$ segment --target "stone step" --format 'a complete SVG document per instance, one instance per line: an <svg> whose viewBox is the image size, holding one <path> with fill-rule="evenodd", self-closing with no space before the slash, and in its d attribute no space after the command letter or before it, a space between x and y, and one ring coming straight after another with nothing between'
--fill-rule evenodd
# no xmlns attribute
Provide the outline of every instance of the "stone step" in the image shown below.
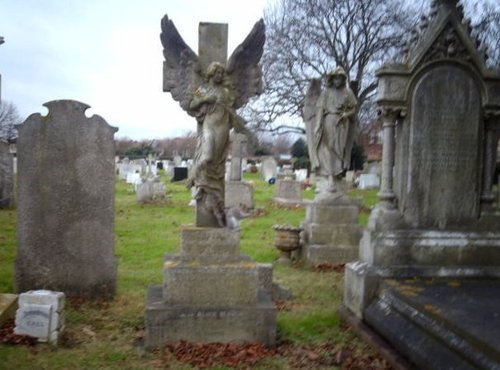
<svg viewBox="0 0 500 370"><path fill-rule="evenodd" d="M408 280L386 279L381 284L378 296L364 311L364 320L418 368L433 369L500 369L500 315L498 309L500 305L500 280L452 279L414 279Z"/></svg>

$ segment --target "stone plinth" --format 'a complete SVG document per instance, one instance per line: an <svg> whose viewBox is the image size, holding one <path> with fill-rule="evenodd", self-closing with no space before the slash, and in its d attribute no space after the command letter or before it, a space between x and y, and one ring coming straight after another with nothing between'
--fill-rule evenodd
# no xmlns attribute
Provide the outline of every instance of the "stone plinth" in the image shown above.
<svg viewBox="0 0 500 370"><path fill-rule="evenodd" d="M225 205L227 208L238 207L242 205L247 209L254 209L254 189L252 185L248 182L242 181L226 181L225 186Z"/></svg>
<svg viewBox="0 0 500 370"><path fill-rule="evenodd" d="M149 288L146 312L146 337L145 346L149 349L181 340L197 342L258 342L274 346L276 334L276 309L262 283L262 268L250 258L239 253L239 232L223 228L185 227L182 231L181 253L166 256L164 267L164 286L153 286Z"/></svg>
<svg viewBox="0 0 500 370"><path fill-rule="evenodd" d="M325 263L332 264L344 263L358 259L359 240L362 234L362 229L358 221L358 206L345 196L335 198L326 196L320 196L313 202L308 204L306 210L306 219L303 225L304 229L303 239L302 258L307 265L314 266Z"/></svg>

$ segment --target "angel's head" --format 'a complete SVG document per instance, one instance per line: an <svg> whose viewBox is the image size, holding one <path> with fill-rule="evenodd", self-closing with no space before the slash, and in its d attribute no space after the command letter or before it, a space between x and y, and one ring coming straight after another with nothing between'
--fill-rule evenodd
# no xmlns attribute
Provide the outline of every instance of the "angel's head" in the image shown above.
<svg viewBox="0 0 500 370"><path fill-rule="evenodd" d="M345 71L342 67L338 67L331 71L328 75L328 86L332 86L339 88L346 85L347 75Z"/></svg>
<svg viewBox="0 0 500 370"><path fill-rule="evenodd" d="M224 76L225 72L225 68L223 64L219 62L211 62L207 69L206 76L206 77L208 81L212 80L216 83L222 83Z"/></svg>

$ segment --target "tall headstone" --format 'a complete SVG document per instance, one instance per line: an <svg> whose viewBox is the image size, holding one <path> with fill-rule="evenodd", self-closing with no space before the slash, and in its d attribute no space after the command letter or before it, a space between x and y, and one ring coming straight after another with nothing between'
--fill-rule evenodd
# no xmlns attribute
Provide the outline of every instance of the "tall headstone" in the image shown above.
<svg viewBox="0 0 500 370"><path fill-rule="evenodd" d="M360 260L346 265L345 305L349 312L366 322L407 357L416 368L500 368L500 342L497 334L500 329L500 321L497 317L500 282L500 214L494 206L493 175L500 129L500 71L485 68L484 53L476 49L478 42L471 33L462 8L456 0L432 1L430 17L423 17L419 29L424 30L409 50L404 64L386 64L378 72L378 101L384 129L382 180L378 204L371 214L360 245Z"/></svg>
<svg viewBox="0 0 500 370"><path fill-rule="evenodd" d="M0 139L0 208L8 208L13 206L14 202L13 177L13 157L10 151L8 142Z"/></svg>
<svg viewBox="0 0 500 370"><path fill-rule="evenodd" d="M47 289L64 292L68 296L99 298L112 297L116 291L117 262L114 249L114 159L115 151L113 135L118 129L108 125L102 117L95 115L88 119L84 113L90 106L71 100L56 100L44 104L49 111L46 117L37 113L30 115L19 129L18 152L19 203L18 210L18 248L16 264L16 283L18 291Z"/></svg>

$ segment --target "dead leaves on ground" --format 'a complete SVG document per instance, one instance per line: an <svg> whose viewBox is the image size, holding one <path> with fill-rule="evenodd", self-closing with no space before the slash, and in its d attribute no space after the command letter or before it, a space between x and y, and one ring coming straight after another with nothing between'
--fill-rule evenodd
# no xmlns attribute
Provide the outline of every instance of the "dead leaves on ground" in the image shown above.
<svg viewBox="0 0 500 370"><path fill-rule="evenodd" d="M354 350L343 348L330 342L306 345L300 345L285 343L273 348L268 348L260 344L255 343L251 344L192 343L181 341L165 347L159 352L164 366L172 362L173 358L180 362L187 363L200 369L204 369L219 365L233 367L239 369L251 369L258 363L268 358L281 358L292 369L304 369L339 368L349 370L361 369L386 370L390 369L389 365L380 357L375 355L361 355Z"/></svg>

